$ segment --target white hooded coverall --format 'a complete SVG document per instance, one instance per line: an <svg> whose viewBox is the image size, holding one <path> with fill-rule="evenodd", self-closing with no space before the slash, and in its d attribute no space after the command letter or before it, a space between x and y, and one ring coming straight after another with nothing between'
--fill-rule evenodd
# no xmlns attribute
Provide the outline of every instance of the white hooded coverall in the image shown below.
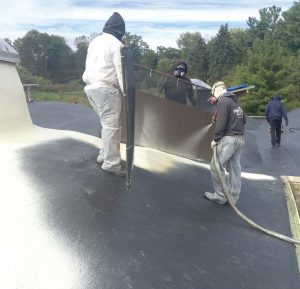
<svg viewBox="0 0 300 289"><path fill-rule="evenodd" d="M122 42L112 35L104 32L90 42L86 62L86 68L83 77L83 81L87 84L84 90L92 106L99 116L102 127L101 133L103 144L103 149L100 149L97 161L103 161L102 169L109 171L117 171L121 169L120 145L121 137L121 94L123 90L122 68L121 61L121 49L123 46Z"/></svg>

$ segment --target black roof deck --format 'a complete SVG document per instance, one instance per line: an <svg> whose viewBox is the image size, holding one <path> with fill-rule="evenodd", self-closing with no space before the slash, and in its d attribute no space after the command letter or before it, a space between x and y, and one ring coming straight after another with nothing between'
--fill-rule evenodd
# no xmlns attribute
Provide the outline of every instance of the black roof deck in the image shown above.
<svg viewBox="0 0 300 289"><path fill-rule="evenodd" d="M140 289L197 289L201 288L230 289L236 288L257 289L299 289L299 272L294 246L264 234L252 228L239 218L229 206L223 206L212 203L203 198L203 192L212 190L209 170L181 161L177 157L144 148L146 154L176 162L176 166L170 171L157 173L136 167L133 171L133 183L130 192L126 191L123 179L103 172L96 163L97 148L74 139L65 139L28 147L20 151L20 158L26 174L34 183L40 193L36 199L43 217L43 226L64 248L63 253L75 259L73 273L64 280L55 280L55 284L65 284L63 288L123 289L127 288ZM260 180L244 177L242 181L242 191L238 206L247 216L266 228L291 236L287 207L280 175L300 175L299 133L283 132L282 147L275 150L271 148L267 124L263 119L249 119L247 124L246 145L242 160L242 169L244 173L266 175L274 179ZM37 125L50 128L74 130L97 136L99 131L99 121L93 110L79 105L52 102L46 103L29 103L29 109L33 122ZM300 117L299 110L289 113L290 126L298 125ZM42 258L44 253L32 248L31 259ZM34 276L42 273L43 267L37 272L32 272L29 259L27 271ZM28 288L24 279L24 288Z"/></svg>

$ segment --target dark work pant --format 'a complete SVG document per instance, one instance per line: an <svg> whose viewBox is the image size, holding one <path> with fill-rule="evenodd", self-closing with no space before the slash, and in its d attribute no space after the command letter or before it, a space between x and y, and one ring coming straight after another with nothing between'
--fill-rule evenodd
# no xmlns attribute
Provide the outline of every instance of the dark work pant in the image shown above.
<svg viewBox="0 0 300 289"><path fill-rule="evenodd" d="M282 118L270 118L269 122L270 126L271 140L272 146L275 146L276 144L280 144L281 140L281 130Z"/></svg>

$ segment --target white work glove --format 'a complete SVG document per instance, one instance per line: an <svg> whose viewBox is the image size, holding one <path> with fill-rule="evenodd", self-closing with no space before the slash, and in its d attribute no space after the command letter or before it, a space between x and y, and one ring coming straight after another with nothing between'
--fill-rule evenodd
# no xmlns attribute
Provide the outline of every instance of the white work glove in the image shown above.
<svg viewBox="0 0 300 289"><path fill-rule="evenodd" d="M213 140L211 143L211 149L215 149L213 148L218 145L218 142L217 142Z"/></svg>

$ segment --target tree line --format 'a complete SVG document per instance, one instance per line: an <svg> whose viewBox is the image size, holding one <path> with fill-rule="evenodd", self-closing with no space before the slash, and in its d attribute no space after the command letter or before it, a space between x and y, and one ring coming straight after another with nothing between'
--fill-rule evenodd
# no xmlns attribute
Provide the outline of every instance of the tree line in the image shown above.
<svg viewBox="0 0 300 289"><path fill-rule="evenodd" d="M180 34L177 40L177 48L158 46L156 50L151 49L141 36L126 32L124 39L126 45L132 48L135 63L163 72L168 73L173 69L175 62L179 59L185 60L189 68L188 74L190 78L198 78L211 85L216 81L222 80L229 85L234 85L242 83L254 84L256 88L250 91L250 93L241 98L241 103L246 112L250 114L262 114L266 104L272 96L277 93L281 94L288 109L300 107L300 1L295 1L291 8L283 12L281 8L276 6L260 9L258 18L248 17L246 29L229 29L227 22L221 25L216 35L207 41L203 38L200 32L187 32ZM47 79L55 83L66 83L76 80L80 81L84 69L87 50L89 43L97 34L75 38L75 51L70 48L63 37L41 33L36 30L31 30L24 37L16 39L12 44L9 39L5 39L20 53L21 65L22 69L27 71L33 75Z"/></svg>

